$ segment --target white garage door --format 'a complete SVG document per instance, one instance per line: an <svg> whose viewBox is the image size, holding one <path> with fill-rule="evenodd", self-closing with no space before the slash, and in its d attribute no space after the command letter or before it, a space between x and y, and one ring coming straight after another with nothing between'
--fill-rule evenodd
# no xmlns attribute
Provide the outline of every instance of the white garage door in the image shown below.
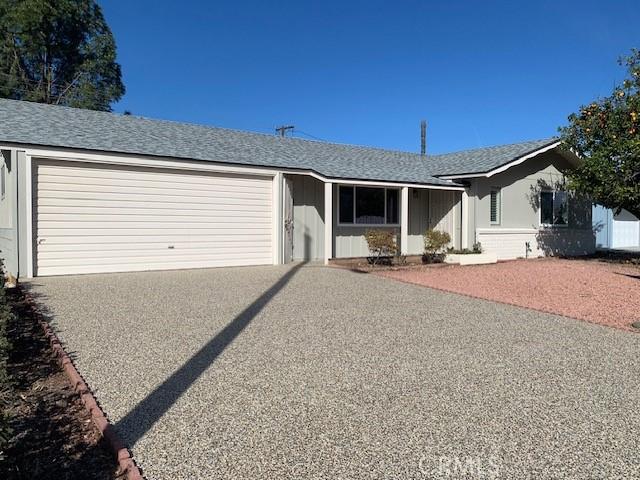
<svg viewBox="0 0 640 480"><path fill-rule="evenodd" d="M272 263L272 181L270 177L247 176L98 165L83 163L41 160L36 163L34 175L35 235L36 250L35 275L52 275L268 264Z"/></svg>
<svg viewBox="0 0 640 480"><path fill-rule="evenodd" d="M640 246L640 221L630 213L624 210L618 215L614 216L612 223L612 248L621 248L636 247Z"/></svg>

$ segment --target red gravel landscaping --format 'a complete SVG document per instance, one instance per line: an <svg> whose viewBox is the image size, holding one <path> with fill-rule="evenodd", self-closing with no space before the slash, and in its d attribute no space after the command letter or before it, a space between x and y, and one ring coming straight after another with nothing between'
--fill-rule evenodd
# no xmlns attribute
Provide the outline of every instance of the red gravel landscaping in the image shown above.
<svg viewBox="0 0 640 480"><path fill-rule="evenodd" d="M606 263L594 260L571 260L546 258L544 259L519 260L489 265L467 266L448 266L440 268L420 267L374 272L378 275L442 290L561 315L630 331L637 331L630 324L640 320L640 266Z"/></svg>

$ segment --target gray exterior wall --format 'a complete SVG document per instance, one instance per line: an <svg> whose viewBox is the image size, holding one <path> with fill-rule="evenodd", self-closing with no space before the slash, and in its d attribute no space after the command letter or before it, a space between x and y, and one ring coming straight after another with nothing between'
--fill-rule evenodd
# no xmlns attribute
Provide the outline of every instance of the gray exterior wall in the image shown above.
<svg viewBox="0 0 640 480"><path fill-rule="evenodd" d="M0 255L3 261L5 271L17 277L19 272L18 265L18 225L17 218L18 184L17 180L18 176L18 162L15 150L2 150L2 154L0 158L0 166L5 166L5 195L0 198Z"/></svg>
<svg viewBox="0 0 640 480"><path fill-rule="evenodd" d="M559 153L548 151L492 177L471 179L469 191L469 246L482 236L487 237L491 232L508 234L513 236L525 231L535 232L537 242L545 254L582 254L592 252L595 247L595 235L592 229L590 201L575 196L569 197L569 223L567 227L540 227L539 194L544 189L561 188L564 182L561 170L571 167ZM500 188L500 224L492 224L490 220L490 191L496 187Z"/></svg>
<svg viewBox="0 0 640 480"><path fill-rule="evenodd" d="M594 205L592 209L592 216L593 228L596 234L596 248L611 248L613 243L612 241L613 219L613 213L611 210L599 205Z"/></svg>
<svg viewBox="0 0 640 480"><path fill-rule="evenodd" d="M296 175L286 175L291 179L293 203L293 219L294 223L293 238L293 260L319 260L324 258L324 183L310 176Z"/></svg>
<svg viewBox="0 0 640 480"><path fill-rule="evenodd" d="M324 183L312 177L303 175L286 175L291 180L293 203L293 220L294 224L293 237L293 260L320 260L324 258ZM460 247L460 192L438 190L410 189L409 194L409 254L423 254L423 233L428 228L436 228L448 231L455 241L453 245ZM338 185L335 184L333 194L333 258L365 257L370 255L364 235L366 230L371 227L338 225ZM382 226L374 228L390 229L399 236L400 226L387 227Z"/></svg>
<svg viewBox="0 0 640 480"><path fill-rule="evenodd" d="M429 227L447 231L453 239L452 245L458 248L460 244L460 201L461 193L456 191L417 189L409 189L409 224L408 255L419 255L423 253L423 234ZM338 205L336 200L338 195L337 186L334 186L334 258L365 257L370 255L364 235L366 230L373 227L348 226L338 225ZM396 234L399 243L400 226L375 226L376 229L393 230Z"/></svg>

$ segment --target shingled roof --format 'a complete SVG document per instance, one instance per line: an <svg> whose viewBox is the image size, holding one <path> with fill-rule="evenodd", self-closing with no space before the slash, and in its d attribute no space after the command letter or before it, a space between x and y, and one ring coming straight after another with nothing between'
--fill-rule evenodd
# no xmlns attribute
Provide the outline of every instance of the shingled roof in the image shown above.
<svg viewBox="0 0 640 480"><path fill-rule="evenodd" d="M489 171L554 142L550 139L424 157L414 153L291 138L282 138L277 136L103 112L4 99L0 99L0 142L133 154L148 155L234 164L313 171L325 177L335 179L373 180L390 182L455 186L454 182L437 176Z"/></svg>

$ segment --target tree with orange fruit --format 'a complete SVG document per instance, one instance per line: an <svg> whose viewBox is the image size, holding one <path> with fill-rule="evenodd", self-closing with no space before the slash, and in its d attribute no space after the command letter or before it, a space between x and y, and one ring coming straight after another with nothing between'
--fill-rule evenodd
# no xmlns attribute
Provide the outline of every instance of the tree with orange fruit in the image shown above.
<svg viewBox="0 0 640 480"><path fill-rule="evenodd" d="M568 117L569 125L559 129L565 148L569 148L584 160L577 169L566 172L569 186L575 192L586 195L594 202L612 209L618 214L623 208L640 218L640 50L633 49L630 56L621 59L619 63L627 68L628 76L613 92L610 96L600 99L580 108L579 113L572 114Z"/></svg>

